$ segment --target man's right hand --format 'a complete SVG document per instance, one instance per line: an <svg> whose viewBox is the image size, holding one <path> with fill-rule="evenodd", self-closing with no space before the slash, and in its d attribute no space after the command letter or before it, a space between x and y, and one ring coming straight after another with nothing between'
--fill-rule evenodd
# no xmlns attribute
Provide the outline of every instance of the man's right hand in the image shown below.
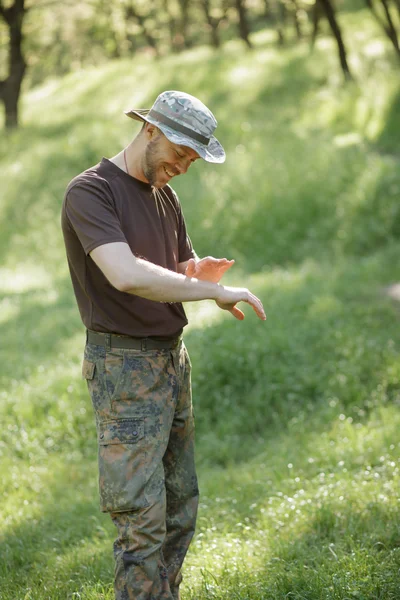
<svg viewBox="0 0 400 600"><path fill-rule="evenodd" d="M231 312L233 316L239 320L243 320L245 317L244 313L235 305L239 302L247 302L254 310L258 317L262 320L266 320L266 316L261 301L246 288L224 287L220 286L217 297L215 299L218 306L222 309Z"/></svg>

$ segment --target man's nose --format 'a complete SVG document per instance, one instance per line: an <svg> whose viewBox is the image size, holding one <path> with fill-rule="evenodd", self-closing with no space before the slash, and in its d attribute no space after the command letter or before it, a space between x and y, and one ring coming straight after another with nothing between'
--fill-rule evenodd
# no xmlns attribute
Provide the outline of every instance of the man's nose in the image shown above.
<svg viewBox="0 0 400 600"><path fill-rule="evenodd" d="M176 170L179 171L179 174L183 174L186 173L190 165L191 164L189 159L183 159L178 162L175 165Z"/></svg>

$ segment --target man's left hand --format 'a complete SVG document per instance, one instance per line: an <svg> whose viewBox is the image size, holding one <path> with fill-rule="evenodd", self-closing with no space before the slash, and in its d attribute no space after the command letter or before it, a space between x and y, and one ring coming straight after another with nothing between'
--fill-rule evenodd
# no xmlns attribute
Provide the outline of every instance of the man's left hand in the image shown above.
<svg viewBox="0 0 400 600"><path fill-rule="evenodd" d="M226 271L234 264L235 260L228 260L225 258L219 259L209 256L197 262L193 259L189 260L185 271L185 275L196 279L209 281L214 283L218 283Z"/></svg>

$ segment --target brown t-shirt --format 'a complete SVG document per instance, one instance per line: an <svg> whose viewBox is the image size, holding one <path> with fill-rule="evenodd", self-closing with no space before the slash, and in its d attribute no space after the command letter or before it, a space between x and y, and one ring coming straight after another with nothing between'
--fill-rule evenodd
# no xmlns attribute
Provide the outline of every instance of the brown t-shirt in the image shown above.
<svg viewBox="0 0 400 600"><path fill-rule="evenodd" d="M73 179L67 187L62 210L62 227L72 281L82 321L88 329L137 337L174 337L180 334L187 321L182 303L160 303L119 291L111 285L89 255L92 250L101 245L113 242L127 242L134 255L175 272L178 264L195 256L191 242L187 235L185 223L178 198L169 186L157 189L130 176L104 157L101 162Z"/></svg>

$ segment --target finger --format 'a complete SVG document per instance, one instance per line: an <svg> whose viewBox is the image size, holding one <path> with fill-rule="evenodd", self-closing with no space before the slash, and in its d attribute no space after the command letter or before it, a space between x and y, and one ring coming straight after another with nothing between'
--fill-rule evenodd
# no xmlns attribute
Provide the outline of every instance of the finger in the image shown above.
<svg viewBox="0 0 400 600"><path fill-rule="evenodd" d="M219 269L223 269L224 270L228 269L233 265L235 261L234 260L230 261L226 259L220 259L217 266L218 266Z"/></svg>
<svg viewBox="0 0 400 600"><path fill-rule="evenodd" d="M256 313L259 318L263 320L266 320L266 316L261 302L257 297L250 293L249 296L248 302Z"/></svg>
<svg viewBox="0 0 400 600"><path fill-rule="evenodd" d="M226 258L216 259L218 258L211 257L207 257L204 259L204 263L208 265L219 266L226 264L228 262Z"/></svg>
<svg viewBox="0 0 400 600"><path fill-rule="evenodd" d="M234 317L239 320L243 320L245 317L244 313L238 308L235 306L228 312L231 312Z"/></svg>
<svg viewBox="0 0 400 600"><path fill-rule="evenodd" d="M202 258L200 262L203 264L210 265L208 264L218 263L219 259L217 259L211 256L207 256L207 257Z"/></svg>
<svg viewBox="0 0 400 600"><path fill-rule="evenodd" d="M219 266L220 271L221 271L224 273L233 266L233 265L235 261L233 260L231 261L227 261Z"/></svg>
<svg viewBox="0 0 400 600"><path fill-rule="evenodd" d="M195 259L189 259L185 272L185 275L191 277L194 273L196 268L196 264L194 260Z"/></svg>
<svg viewBox="0 0 400 600"><path fill-rule="evenodd" d="M223 258L217 258L210 256L208 256L201 260L204 261L216 263L225 263L232 262L225 257Z"/></svg>

